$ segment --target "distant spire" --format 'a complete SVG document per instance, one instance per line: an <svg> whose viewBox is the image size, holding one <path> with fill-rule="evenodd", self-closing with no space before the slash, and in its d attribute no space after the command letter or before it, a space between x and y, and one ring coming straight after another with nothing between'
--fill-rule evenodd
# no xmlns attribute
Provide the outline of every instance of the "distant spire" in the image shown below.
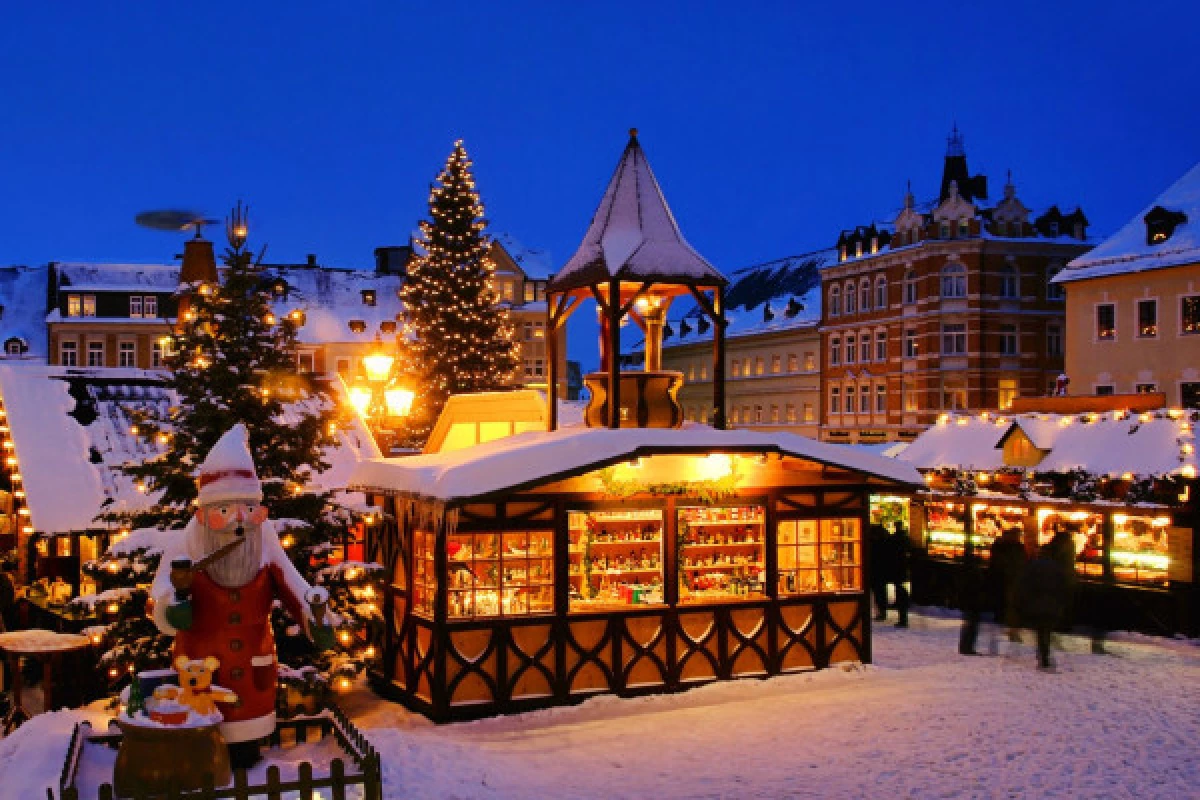
<svg viewBox="0 0 1200 800"><path fill-rule="evenodd" d="M911 180L906 180L906 190L904 198L904 209L912 209L914 206L914 197L911 188Z"/></svg>
<svg viewBox="0 0 1200 800"><path fill-rule="evenodd" d="M638 129L635 127L631 127L629 130L629 134L631 139L636 139L638 135Z"/></svg>
<svg viewBox="0 0 1200 800"><path fill-rule="evenodd" d="M958 131L956 122L952 126L952 131L947 141L947 157L965 157L965 149L962 134Z"/></svg>
<svg viewBox="0 0 1200 800"><path fill-rule="evenodd" d="M1015 186L1012 180L1012 170L1008 168L1007 175L1007 180L1004 189L1004 195L1007 200L1015 197Z"/></svg>

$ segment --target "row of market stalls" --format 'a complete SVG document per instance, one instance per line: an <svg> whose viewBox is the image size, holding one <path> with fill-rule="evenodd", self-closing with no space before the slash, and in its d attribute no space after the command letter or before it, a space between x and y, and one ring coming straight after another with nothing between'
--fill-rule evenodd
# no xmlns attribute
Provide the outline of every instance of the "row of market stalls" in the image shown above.
<svg viewBox="0 0 1200 800"><path fill-rule="evenodd" d="M1081 592L1075 621L1168 634L1200 632L1200 598L1196 589L1197 559L1194 542L1198 526L1195 433L1200 411L1160 408L1138 412L1115 410L1051 413L945 415L897 457L921 470L926 487L907 504L904 498L875 498L874 517L882 522L905 517L916 545L925 555L914 568L914 592L918 602L955 605L962 560L970 556L987 561L992 544L1006 529L1017 528L1030 554L1060 531L1068 532L1075 545L1075 567Z"/></svg>

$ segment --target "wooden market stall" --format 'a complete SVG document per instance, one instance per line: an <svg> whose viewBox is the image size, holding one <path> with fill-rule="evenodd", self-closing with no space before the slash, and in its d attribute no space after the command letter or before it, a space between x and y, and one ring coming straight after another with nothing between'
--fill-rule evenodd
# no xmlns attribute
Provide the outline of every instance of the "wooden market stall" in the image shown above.
<svg viewBox="0 0 1200 800"><path fill-rule="evenodd" d="M1160 408L1136 413L1121 409L1063 413L1030 412L1014 415L946 416L898 456L923 472L926 488L915 497L912 530L914 542L926 555L914 566L914 594L917 601L953 605L962 562L968 552L986 561L993 542L1008 528L1017 528L1030 554L1060 531L1068 533L1075 545L1075 565L1080 595L1075 605L1077 623L1134 629L1163 634L1200 633L1200 593L1197 589L1196 531L1199 526L1194 428L1200 421L1200 412Z"/></svg>

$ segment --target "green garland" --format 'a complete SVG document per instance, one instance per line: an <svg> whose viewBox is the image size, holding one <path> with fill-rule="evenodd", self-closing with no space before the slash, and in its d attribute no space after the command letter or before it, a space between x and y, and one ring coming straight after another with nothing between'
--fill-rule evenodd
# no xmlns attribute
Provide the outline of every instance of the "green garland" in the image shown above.
<svg viewBox="0 0 1200 800"><path fill-rule="evenodd" d="M685 496L694 497L707 504L716 503L736 495L739 476L735 467L727 476L717 479L690 481L676 481L657 483L646 483L634 480L618 480L615 476L615 467L610 467L598 473L605 495L623 499L639 495L664 496Z"/></svg>

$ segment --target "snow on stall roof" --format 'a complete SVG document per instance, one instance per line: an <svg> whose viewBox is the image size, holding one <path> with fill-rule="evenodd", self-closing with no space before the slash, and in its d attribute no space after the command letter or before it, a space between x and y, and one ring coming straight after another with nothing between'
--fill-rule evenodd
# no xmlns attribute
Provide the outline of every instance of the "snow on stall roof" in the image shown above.
<svg viewBox="0 0 1200 800"><path fill-rule="evenodd" d="M61 262L52 264L57 271L60 287L81 290L126 291L160 291L173 292L177 287L180 267L176 264L145 264Z"/></svg>
<svg viewBox="0 0 1200 800"><path fill-rule="evenodd" d="M1073 260L1053 280L1058 283L1132 272L1138 272L1200 262L1200 164L1199 163L1156 198L1113 235L1089 252ZM1147 244L1144 216L1156 206L1186 214L1187 220L1179 225L1166 241L1155 245Z"/></svg>
<svg viewBox="0 0 1200 800"><path fill-rule="evenodd" d="M11 266L0 268L0 345L14 337L21 339L27 348L24 358L45 359L47 355L46 301L48 281L48 267Z"/></svg>
<svg viewBox="0 0 1200 800"><path fill-rule="evenodd" d="M550 289L555 291L580 287L612 276L675 279L724 285L726 279L686 242L634 133L627 146L578 249L551 281Z"/></svg>
<svg viewBox="0 0 1200 800"><path fill-rule="evenodd" d="M29 363L0 364L0 390L34 530L44 533L60 533L100 528L94 517L103 512L134 512L151 507L155 497L138 491L132 478L119 471L121 465L157 457L161 449L130 433L134 411L154 408L164 414L176 398L162 383L160 373L131 369L73 369ZM320 491L343 490L356 460L377 457L380 453L362 423L356 418L349 429L341 432L339 446L325 452L331 469L313 477L313 486ZM96 417L86 426L70 413L76 409L76 397L83 397ZM312 395L299 404L328 402L321 395ZM285 407L285 418L296 413L295 407Z"/></svg>
<svg viewBox="0 0 1200 800"><path fill-rule="evenodd" d="M1079 469L1096 476L1119 476L1128 472L1139 477L1179 474L1188 469L1200 469L1195 450L1195 425L1200 422L1200 413L1170 410L1131 415L1121 411L1072 415L1034 413L999 417L951 416L926 430L897 457L923 470L943 468L970 470L988 470L1004 468L1002 441L1015 425L1025 432L1038 449L1050 450L1034 469L1039 472L1066 472Z"/></svg>
<svg viewBox="0 0 1200 800"><path fill-rule="evenodd" d="M567 428L549 432L530 432L455 451L404 458L380 459L358 463L349 482L352 489L388 491L438 501L460 501L496 492L550 481L562 476L598 469L613 463L665 451L718 452L774 452L858 471L902 483L919 484L920 476L911 466L841 445L826 443L788 433L762 433L744 430L719 430L696 423L677 429L648 429Z"/></svg>
<svg viewBox="0 0 1200 800"><path fill-rule="evenodd" d="M548 279L553 271L553 263L548 250L527 247L509 232L497 232L492 234L492 238L499 243L512 259L521 269L528 278L540 280Z"/></svg>

